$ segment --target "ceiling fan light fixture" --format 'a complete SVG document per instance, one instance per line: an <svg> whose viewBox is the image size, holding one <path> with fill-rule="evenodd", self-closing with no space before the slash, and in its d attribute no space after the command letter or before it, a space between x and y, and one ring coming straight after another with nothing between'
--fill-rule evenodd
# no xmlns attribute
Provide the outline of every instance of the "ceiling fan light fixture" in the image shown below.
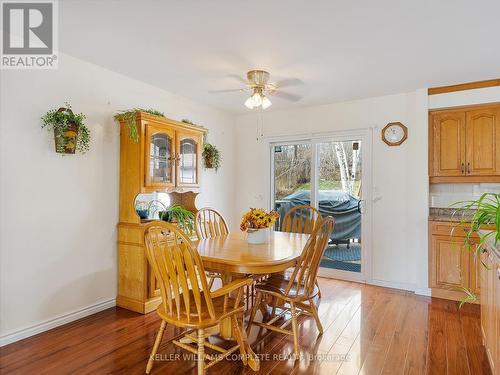
<svg viewBox="0 0 500 375"><path fill-rule="evenodd" d="M259 92L255 92L251 97L252 101L254 107L258 107L258 106L262 105L262 98L260 93Z"/></svg>
<svg viewBox="0 0 500 375"><path fill-rule="evenodd" d="M247 108L252 109L254 108L253 100L252 97L249 97L245 102L244 104Z"/></svg>
<svg viewBox="0 0 500 375"><path fill-rule="evenodd" d="M272 103L268 98L267 96L263 96L262 101L262 107L264 110L268 108L272 105Z"/></svg>

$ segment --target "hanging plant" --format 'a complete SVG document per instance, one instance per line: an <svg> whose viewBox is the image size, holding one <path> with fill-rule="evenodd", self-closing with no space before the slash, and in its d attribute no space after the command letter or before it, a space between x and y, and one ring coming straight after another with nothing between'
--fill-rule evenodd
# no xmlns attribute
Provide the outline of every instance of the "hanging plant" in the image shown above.
<svg viewBox="0 0 500 375"><path fill-rule="evenodd" d="M220 168L222 159L220 151L213 145L209 143L204 143L203 145L202 156L204 162L205 168L210 169L215 169L216 171Z"/></svg>
<svg viewBox="0 0 500 375"><path fill-rule="evenodd" d="M165 118L164 113L154 109L132 108L132 109L120 111L114 117L115 120L119 122L124 120L127 125L129 132L129 136L131 140L137 143L139 139L138 130L136 124L136 116L138 112L143 112L148 113L152 115Z"/></svg>
<svg viewBox="0 0 500 375"><path fill-rule="evenodd" d="M42 123L41 127L54 132L55 149L57 153L74 154L76 150L81 153L84 153L88 151L90 146L90 131L84 124L85 115L82 113L74 114L69 103L65 103L65 107L48 111L45 115L41 117Z"/></svg>

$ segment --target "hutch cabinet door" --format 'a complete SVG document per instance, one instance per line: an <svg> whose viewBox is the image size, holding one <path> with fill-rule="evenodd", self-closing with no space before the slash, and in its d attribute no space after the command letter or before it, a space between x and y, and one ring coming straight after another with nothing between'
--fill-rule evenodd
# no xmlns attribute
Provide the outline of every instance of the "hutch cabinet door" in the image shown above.
<svg viewBox="0 0 500 375"><path fill-rule="evenodd" d="M147 124L146 129L145 152L145 187L161 188L174 186L175 182L174 163L174 131L163 127L159 127L151 124Z"/></svg>
<svg viewBox="0 0 500 375"><path fill-rule="evenodd" d="M183 132L179 131L176 133L177 145L176 149L177 151L177 186L191 187L199 185L199 177L201 154L202 138L200 134L196 133L191 133L187 131Z"/></svg>
<svg viewBox="0 0 500 375"><path fill-rule="evenodd" d="M432 242L431 246L432 252L432 257L431 261L434 265L430 268L431 272L431 288L438 288L459 291L464 287L469 287L469 251L466 249L462 238L455 238L448 235L432 235Z"/></svg>
<svg viewBox="0 0 500 375"><path fill-rule="evenodd" d="M430 176L465 176L465 111L449 111L451 112L434 113L431 117L431 141L432 147L431 154L432 161Z"/></svg>
<svg viewBox="0 0 500 375"><path fill-rule="evenodd" d="M500 174L500 107L486 108L467 112L466 130L467 149L466 147L467 175L496 175Z"/></svg>

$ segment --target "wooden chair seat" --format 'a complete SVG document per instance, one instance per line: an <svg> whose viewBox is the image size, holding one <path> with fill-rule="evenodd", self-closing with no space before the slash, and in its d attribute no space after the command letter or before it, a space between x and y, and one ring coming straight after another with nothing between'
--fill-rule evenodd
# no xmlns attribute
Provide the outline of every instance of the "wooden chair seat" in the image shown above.
<svg viewBox="0 0 500 375"><path fill-rule="evenodd" d="M195 310L191 310L189 320L185 310L182 311L179 316L175 312L169 313L163 304L158 307L157 312L160 317L168 323L187 328L205 328L217 325L221 320L237 312L243 312L245 307L244 302L238 302L238 305L235 305L236 299L231 297L221 296L212 298L212 302L215 316L212 319L205 301L204 293L200 293L201 301L201 315ZM190 289L190 305L195 307L195 299L192 291ZM228 306L232 307L228 310Z"/></svg>
<svg viewBox="0 0 500 375"><path fill-rule="evenodd" d="M273 274L272 276L263 282L256 285L256 291L262 291L277 297L286 301L299 301L308 300L318 295L319 289L315 283L314 287L310 294L306 294L303 284L300 284L296 281L292 281L290 286L290 278L282 274Z"/></svg>

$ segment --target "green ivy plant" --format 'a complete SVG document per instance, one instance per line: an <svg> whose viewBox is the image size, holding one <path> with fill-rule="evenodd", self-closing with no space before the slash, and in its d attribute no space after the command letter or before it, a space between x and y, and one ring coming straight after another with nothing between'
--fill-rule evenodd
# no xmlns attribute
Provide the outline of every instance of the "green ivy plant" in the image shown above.
<svg viewBox="0 0 500 375"><path fill-rule="evenodd" d="M127 110L119 111L114 117L115 120L119 122L121 120L125 121L127 125L129 132L129 136L131 140L137 143L139 139L138 130L136 124L136 116L138 112L143 112L148 113L152 115L165 118L164 113L157 110L151 108L147 109L137 107Z"/></svg>
<svg viewBox="0 0 500 375"><path fill-rule="evenodd" d="M204 162L205 168L213 168L217 171L220 167L221 165L222 157L220 151L212 144L208 143L204 143L203 146L202 153L202 157Z"/></svg>
<svg viewBox="0 0 500 375"><path fill-rule="evenodd" d="M65 153L67 149L76 149L77 152L84 153L90 150L90 131L83 122L87 118L83 113L75 114L73 113L71 105L66 102L64 107L51 110L41 117L42 124L41 127L53 131L55 135L56 151L60 153ZM76 128L76 135L75 133L74 128Z"/></svg>

